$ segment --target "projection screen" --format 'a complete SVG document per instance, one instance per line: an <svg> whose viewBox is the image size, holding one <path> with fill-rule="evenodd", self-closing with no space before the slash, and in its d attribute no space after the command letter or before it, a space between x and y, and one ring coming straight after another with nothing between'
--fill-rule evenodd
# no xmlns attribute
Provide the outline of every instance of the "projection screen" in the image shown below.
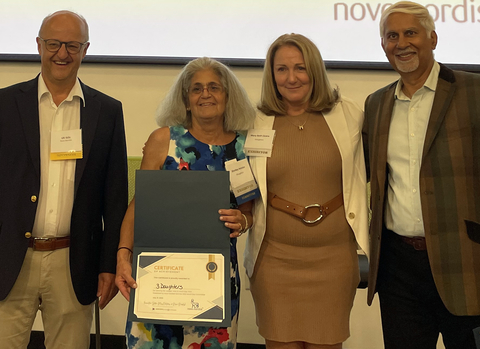
<svg viewBox="0 0 480 349"><path fill-rule="evenodd" d="M317 44L327 64L349 67L387 67L387 61L381 48L378 26L380 14L392 3L373 1L287 0L111 0L42 0L0 0L0 60L38 60L35 39L42 19L48 14L61 9L72 10L83 15L90 25L90 46L86 61L99 62L167 63L183 63L190 58L201 56L215 57L236 65L261 65L271 42L281 34L293 32L304 34ZM427 7L436 21L436 30L440 40L435 53L437 61L471 70L479 70L480 48L478 41L480 30L480 0L418 1Z"/></svg>

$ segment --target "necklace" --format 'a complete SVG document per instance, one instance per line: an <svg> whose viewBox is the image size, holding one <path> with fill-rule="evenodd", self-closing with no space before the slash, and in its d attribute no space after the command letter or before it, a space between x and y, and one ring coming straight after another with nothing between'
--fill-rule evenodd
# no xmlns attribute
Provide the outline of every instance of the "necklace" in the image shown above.
<svg viewBox="0 0 480 349"><path fill-rule="evenodd" d="M288 115L286 115L287 120L293 125L297 127L300 131L304 129L304 126L307 122L309 118L310 114L311 113L307 113L307 117L303 123L299 125L296 124L290 120Z"/></svg>

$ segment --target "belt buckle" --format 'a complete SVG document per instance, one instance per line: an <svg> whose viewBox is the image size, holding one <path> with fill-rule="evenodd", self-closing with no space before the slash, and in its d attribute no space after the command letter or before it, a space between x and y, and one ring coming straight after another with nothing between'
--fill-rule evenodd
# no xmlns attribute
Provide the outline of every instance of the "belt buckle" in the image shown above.
<svg viewBox="0 0 480 349"><path fill-rule="evenodd" d="M415 250L420 251L425 250L426 248L425 244L425 240L423 239L414 238L413 241L413 246Z"/></svg>
<svg viewBox="0 0 480 349"><path fill-rule="evenodd" d="M318 208L319 210L319 217L313 220L306 220L304 217L303 220L304 222L310 224L316 223L317 222L321 220L324 216L323 212L322 205L318 204L309 204L311 205L307 205L303 208L305 208L305 215L307 210L310 208Z"/></svg>
<svg viewBox="0 0 480 349"><path fill-rule="evenodd" d="M33 247L32 245L33 250L36 250L36 245L37 241L42 241L44 242L49 241L55 239L53 238L49 238L43 237L37 238L39 237L34 237L33 240Z"/></svg>

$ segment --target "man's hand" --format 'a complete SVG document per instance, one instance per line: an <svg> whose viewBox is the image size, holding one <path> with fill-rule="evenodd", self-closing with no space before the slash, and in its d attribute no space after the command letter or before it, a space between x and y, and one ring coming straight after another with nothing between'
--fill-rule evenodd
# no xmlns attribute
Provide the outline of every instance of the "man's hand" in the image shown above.
<svg viewBox="0 0 480 349"><path fill-rule="evenodd" d="M99 276L98 286L97 293L97 297L99 297L99 308L102 309L114 298L118 291L118 289L115 284L115 274L107 273L100 273Z"/></svg>

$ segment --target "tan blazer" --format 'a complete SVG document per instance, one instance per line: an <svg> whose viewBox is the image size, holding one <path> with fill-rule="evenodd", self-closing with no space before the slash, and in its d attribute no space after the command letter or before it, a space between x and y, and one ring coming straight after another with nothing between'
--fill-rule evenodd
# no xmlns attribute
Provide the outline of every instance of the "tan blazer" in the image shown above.
<svg viewBox="0 0 480 349"><path fill-rule="evenodd" d="M448 310L455 315L480 315L480 75L453 71L441 65L437 87L425 139L420 174L421 201L428 255L434 279L440 296ZM384 207L386 199L387 171L387 148L390 120L394 103L396 82L375 92L366 99L365 110L364 138L368 172L370 176L372 219L370 229L371 242L368 305L372 302L376 290L376 286L382 231L384 227Z"/></svg>

